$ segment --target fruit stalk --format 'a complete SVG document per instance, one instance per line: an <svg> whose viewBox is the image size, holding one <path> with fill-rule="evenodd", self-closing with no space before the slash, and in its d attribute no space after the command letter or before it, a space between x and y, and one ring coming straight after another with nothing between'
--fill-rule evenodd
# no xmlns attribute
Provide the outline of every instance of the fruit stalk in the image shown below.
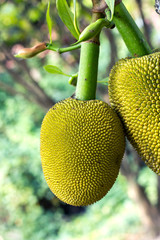
<svg viewBox="0 0 160 240"><path fill-rule="evenodd" d="M80 100L88 100L95 99L96 94L97 80L98 67L99 49L99 43L90 41L88 41L82 43L81 48L80 62L79 69L78 77L76 91L76 98Z"/></svg>
<svg viewBox="0 0 160 240"><path fill-rule="evenodd" d="M98 69L99 49L99 44L100 46L99 39L99 32L98 34L88 41L82 43L81 45L81 49L80 60L78 76L75 97L80 100L94 100L96 96L97 79ZM96 22L99 18L103 18L104 16L102 12L97 10L98 11L92 12L92 22ZM101 0L92 0L93 8L100 7L102 3Z"/></svg>
<svg viewBox="0 0 160 240"><path fill-rule="evenodd" d="M113 21L115 24L125 43L128 49L134 58L135 57L142 56L150 54L152 51L150 47L144 37L142 33L131 16L127 10L125 6L121 1L120 3L115 6L114 16L113 17Z"/></svg>

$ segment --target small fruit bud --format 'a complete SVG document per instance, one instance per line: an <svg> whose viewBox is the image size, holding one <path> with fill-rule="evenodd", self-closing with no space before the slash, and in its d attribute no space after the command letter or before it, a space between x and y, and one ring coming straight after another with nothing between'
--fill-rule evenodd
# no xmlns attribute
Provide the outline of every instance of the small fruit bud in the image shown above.
<svg viewBox="0 0 160 240"><path fill-rule="evenodd" d="M74 74L70 77L68 81L69 83L70 84L74 86L78 85L77 84L77 80L78 74L76 74L78 73Z"/></svg>
<svg viewBox="0 0 160 240"><path fill-rule="evenodd" d="M103 27L111 28L113 27L113 23L103 18L103 19L101 18L87 26L82 32L79 37L78 41L72 45L74 45L77 44L83 41L86 41L90 39L99 34L99 33Z"/></svg>
<svg viewBox="0 0 160 240"><path fill-rule="evenodd" d="M14 55L15 57L27 59L25 58L31 58L43 51L45 51L47 49L46 44L47 43L41 43L39 44L38 44L35 46L31 48L24 48L19 51L18 54Z"/></svg>

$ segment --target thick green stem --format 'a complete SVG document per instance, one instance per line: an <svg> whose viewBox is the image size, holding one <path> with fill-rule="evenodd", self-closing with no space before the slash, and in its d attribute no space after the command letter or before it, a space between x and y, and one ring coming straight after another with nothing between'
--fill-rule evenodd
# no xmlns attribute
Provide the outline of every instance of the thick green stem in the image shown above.
<svg viewBox="0 0 160 240"><path fill-rule="evenodd" d="M97 79L98 69L99 49L99 44L100 46L99 39L99 32L98 34L88 41L84 42L82 42L81 46L81 50L79 68L75 97L80 100L94 100L96 96ZM94 22L100 18L103 18L104 16L102 12L99 12L99 10L94 10L96 9L100 7L101 7L102 1L103 0L92 0L93 7L92 12L92 22Z"/></svg>
<svg viewBox="0 0 160 240"><path fill-rule="evenodd" d="M136 57L146 55L151 53L152 51L150 47L145 39L143 35L127 10L123 3L121 2L115 6L115 10L113 20L127 47L133 57Z"/></svg>
<svg viewBox="0 0 160 240"><path fill-rule="evenodd" d="M80 61L78 77L76 91L76 98L80 100L88 100L95 99L96 94L97 78L98 67L99 49L99 44L96 42L89 41L87 42L83 42L81 46L81 50Z"/></svg>

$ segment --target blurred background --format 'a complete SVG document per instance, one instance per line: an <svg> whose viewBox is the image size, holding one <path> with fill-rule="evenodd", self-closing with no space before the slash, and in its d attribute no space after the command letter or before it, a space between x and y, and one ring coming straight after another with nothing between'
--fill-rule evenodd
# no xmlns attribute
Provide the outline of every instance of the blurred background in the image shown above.
<svg viewBox="0 0 160 240"><path fill-rule="evenodd" d="M30 1L24 0L0 0L0 240L76 240L154 240L160 239L160 178L145 165L128 142L120 173L115 184L108 194L100 201L88 207L73 207L58 200L50 191L45 181L41 166L39 144L41 122L48 109L56 102L74 94L75 88L68 84L68 78L64 76L48 74L42 67L47 64L54 64L68 74L76 73L78 69L79 57L79 50L72 51L61 55L50 51L42 53L32 59L20 60L12 57L20 48L31 47L40 42L49 42L48 30L45 18L48 0L34 0ZM124 3L148 41L152 48L160 48L160 16L155 12L153 0L132 0L134 1L124 0ZM130 55L116 29L110 30L104 29L101 34L101 46L98 79L100 80L108 76L111 68L118 59L129 56ZM53 37L54 44L58 47L67 47L75 41L58 16L55 4L55 0L51 0L51 16L54 24ZM91 19L91 0L78 0L78 17L81 30L88 25ZM109 103L107 85L98 84L97 98ZM67 2L72 5L72 1Z"/></svg>

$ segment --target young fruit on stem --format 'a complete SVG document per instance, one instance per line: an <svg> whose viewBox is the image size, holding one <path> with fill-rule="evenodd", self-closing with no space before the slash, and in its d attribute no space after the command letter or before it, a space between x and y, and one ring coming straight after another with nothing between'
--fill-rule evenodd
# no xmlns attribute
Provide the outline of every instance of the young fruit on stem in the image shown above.
<svg viewBox="0 0 160 240"><path fill-rule="evenodd" d="M83 206L91 204L101 199L110 189L113 185L118 175L122 158L124 153L125 141L122 125L117 115L109 105L99 100L95 100L96 93L98 66L99 52L99 30L90 40L81 44L80 62L76 90L75 99L71 98L66 99L54 105L46 115L43 121L41 129L41 155L43 171L47 182L50 188L57 197L67 203L76 206Z"/></svg>
<svg viewBox="0 0 160 240"><path fill-rule="evenodd" d="M101 18L92 23L83 30L79 37L78 41L75 43L71 45L75 45L81 42L89 40L93 38L93 37L98 35L101 31L103 27L112 28L114 27L114 23L113 22L109 22L109 21L103 18Z"/></svg>
<svg viewBox="0 0 160 240"><path fill-rule="evenodd" d="M41 129L41 155L43 171L47 182L52 192L61 200L71 205L78 206L83 206L91 204L99 200L108 192L115 182L118 175L122 158L124 153L125 145L125 140L122 125L117 115L109 105L99 100L94 100L96 91L97 76L99 49L99 42L82 42L80 62L80 66L76 91L76 99L69 98L58 103L53 106L46 115L43 121Z"/></svg>

